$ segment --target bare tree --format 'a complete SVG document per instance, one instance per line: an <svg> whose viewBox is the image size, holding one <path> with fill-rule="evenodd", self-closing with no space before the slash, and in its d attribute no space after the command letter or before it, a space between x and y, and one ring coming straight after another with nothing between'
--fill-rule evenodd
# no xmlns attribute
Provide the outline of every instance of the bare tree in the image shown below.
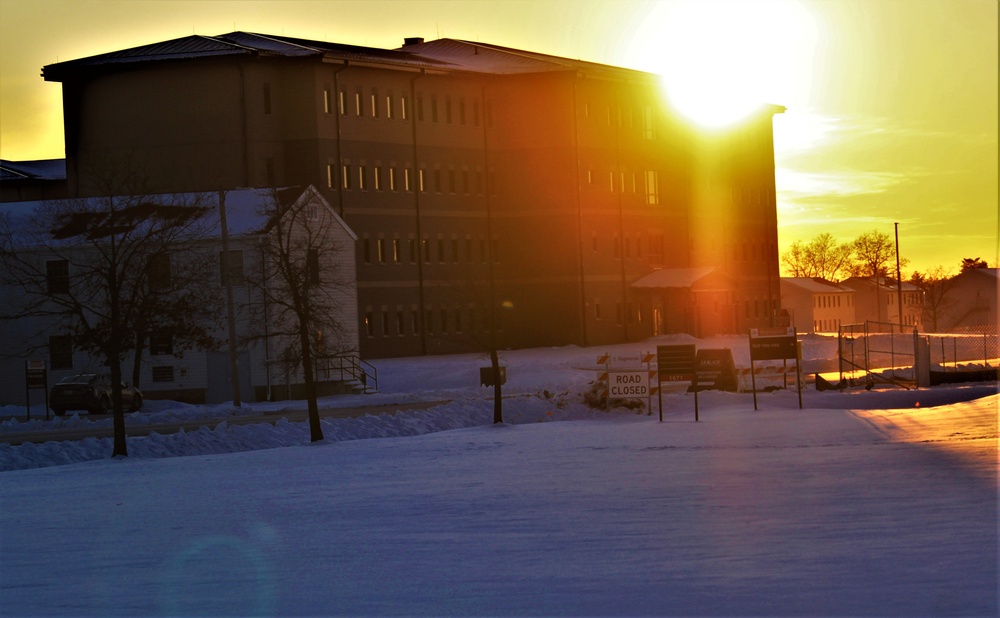
<svg viewBox="0 0 1000 618"><path fill-rule="evenodd" d="M876 279L888 275L888 265L895 256L895 245L891 237L886 233L876 230L859 235L853 242L852 246L856 262L855 267L855 275ZM906 260L901 260L902 264L906 264Z"/></svg>
<svg viewBox="0 0 1000 618"><path fill-rule="evenodd" d="M261 214L267 222L259 241L262 263L260 276L248 278L263 298L260 309L266 312L267 333L255 333L257 337L270 337L285 344L282 356L288 364L301 367L307 402L311 441L324 439L319 417L316 375L317 361L320 357L356 352L356 342L350 335L345 319L355 300L346 292L352 289L353 267L345 268L345 255L353 255L353 238L326 203L312 190L302 193L301 189L274 190Z"/></svg>
<svg viewBox="0 0 1000 618"><path fill-rule="evenodd" d="M853 247L850 243L839 244L830 233L821 233L806 245L796 240L787 251L782 254L782 261L788 273L794 277L816 277L832 281L836 281L849 274L851 270Z"/></svg>
<svg viewBox="0 0 1000 618"><path fill-rule="evenodd" d="M208 211L201 196L175 196L161 197L130 194L125 196L78 199L44 203L33 212L5 218L2 224L2 284L19 290L17 306L7 307L2 319L41 318L53 328L70 334L74 348L104 359L111 377L114 436L113 456L127 456L122 395L122 362L129 353L141 354L141 343L151 324L169 326L196 322L209 306L192 302L192 298L179 293L178 288L151 290L151 275L157 256L169 255L172 250L203 235L208 227L204 216ZM183 319L176 314L168 318L170 311L184 312Z"/></svg>
<svg viewBox="0 0 1000 618"><path fill-rule="evenodd" d="M923 292L923 319L932 332L938 332L941 321L952 307L955 301L949 294L954 286L954 279L942 267L938 266L924 274L915 271L910 279L911 283L917 286Z"/></svg>

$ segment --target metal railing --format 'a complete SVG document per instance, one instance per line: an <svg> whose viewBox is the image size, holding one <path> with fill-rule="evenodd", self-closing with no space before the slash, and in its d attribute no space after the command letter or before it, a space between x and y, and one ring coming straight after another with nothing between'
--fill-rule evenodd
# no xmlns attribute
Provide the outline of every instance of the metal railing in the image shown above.
<svg viewBox="0 0 1000 618"><path fill-rule="evenodd" d="M346 382L355 381L361 385L365 393L378 392L378 375L377 368L355 355L332 355L317 358L316 367L316 374L317 380Z"/></svg>

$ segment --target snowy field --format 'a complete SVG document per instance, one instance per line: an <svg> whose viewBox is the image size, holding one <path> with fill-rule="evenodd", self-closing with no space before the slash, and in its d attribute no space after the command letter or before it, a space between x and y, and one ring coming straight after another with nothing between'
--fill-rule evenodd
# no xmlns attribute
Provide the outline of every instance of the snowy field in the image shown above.
<svg viewBox="0 0 1000 618"><path fill-rule="evenodd" d="M0 447L0 616L275 615L651 615L996 616L998 611L997 428L998 396L994 384L904 391L803 392L803 411L794 389L758 395L758 412L749 393L700 393L700 422L694 423L693 397L674 389L664 395L664 423L659 423L656 397L650 410L592 410L582 402L596 375L596 355L654 351L657 344L694 341L672 336L629 347L528 350L501 353L507 373L504 425L492 426L492 391L476 386L485 358L473 355L379 361L380 394L323 399L321 408L445 401L429 409L323 422L325 441L309 445L306 423L235 425L225 418L304 405L301 401L250 405L240 409L148 401L149 411L128 416L133 425L197 418L218 419L210 429L129 439L129 459L110 460L111 439ZM0 423L0 433L11 433L87 425L87 415L47 421L37 409L30 420ZM824 367L835 350L835 340L809 336L804 343L805 368ZM731 347L738 367L748 365L745 338L721 338L697 343L705 347ZM24 409L7 408L3 415L24 415Z"/></svg>

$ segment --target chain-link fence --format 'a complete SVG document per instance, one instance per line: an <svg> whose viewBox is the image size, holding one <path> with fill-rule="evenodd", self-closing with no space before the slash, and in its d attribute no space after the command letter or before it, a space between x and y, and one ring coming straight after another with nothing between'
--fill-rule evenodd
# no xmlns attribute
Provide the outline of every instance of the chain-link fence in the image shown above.
<svg viewBox="0 0 1000 618"><path fill-rule="evenodd" d="M841 387L863 385L869 388L881 384L910 388L916 384L915 370L918 339L926 340L928 346L922 355L925 363L929 362L932 384L956 381L996 380L1000 363L1000 335L996 331L964 334L921 334L913 327L890 323L869 321L862 324L841 325L838 335L839 368ZM944 378L939 375L948 372L963 374Z"/></svg>

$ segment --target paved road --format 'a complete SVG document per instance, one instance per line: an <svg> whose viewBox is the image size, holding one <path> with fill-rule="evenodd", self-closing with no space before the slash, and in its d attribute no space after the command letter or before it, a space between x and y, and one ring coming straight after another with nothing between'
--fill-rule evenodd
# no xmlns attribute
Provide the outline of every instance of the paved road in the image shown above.
<svg viewBox="0 0 1000 618"><path fill-rule="evenodd" d="M202 427L214 427L223 422L238 424L268 423L273 425L283 418L291 422L305 421L307 417L307 410L282 410L255 415L214 417L188 421L125 427L127 437L147 436L152 433L166 434L175 433L181 430L196 430ZM79 440L91 437L98 438L112 437L113 431L112 426L80 427L29 432L13 432L0 434L0 442L12 445L53 441ZM446 401L434 401L430 402L417 402L348 408L320 409L320 418L349 418L431 408L448 402ZM95 419L110 418L110 415L94 415Z"/></svg>

